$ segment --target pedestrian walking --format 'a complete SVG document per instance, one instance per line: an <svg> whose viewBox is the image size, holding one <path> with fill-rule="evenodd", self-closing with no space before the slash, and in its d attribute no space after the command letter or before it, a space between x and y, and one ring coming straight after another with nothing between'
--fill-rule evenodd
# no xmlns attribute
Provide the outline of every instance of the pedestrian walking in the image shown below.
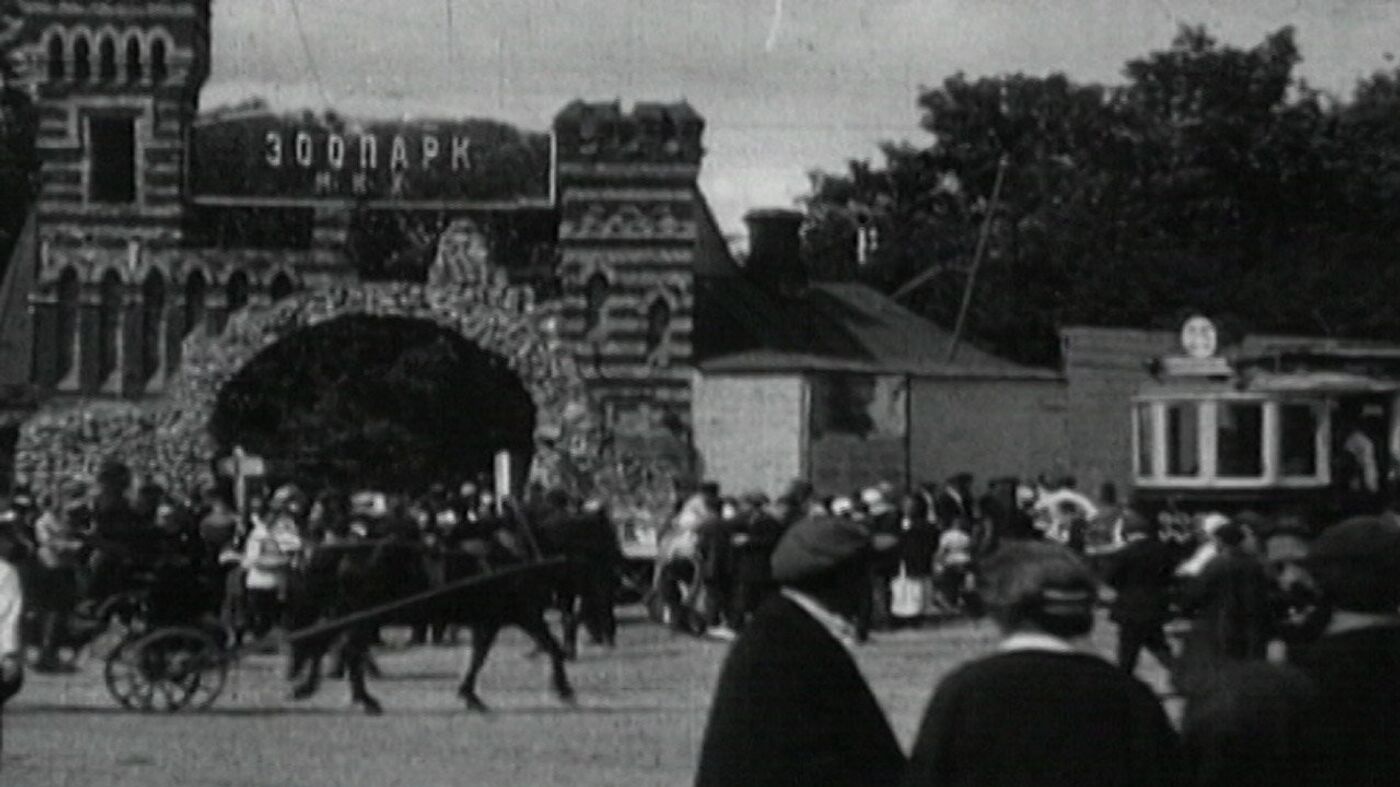
<svg viewBox="0 0 1400 787"><path fill-rule="evenodd" d="M1188 694L1218 682L1212 673L1228 661L1265 659L1273 630L1275 583L1260 560L1244 548L1245 531L1238 524L1228 523L1216 529L1214 537L1218 552L1183 590L1183 606L1192 618L1192 626L1185 643L1176 678L1177 687Z"/></svg>
<svg viewBox="0 0 1400 787"><path fill-rule="evenodd" d="M702 743L696 783L698 787L790 785L815 785L877 787L898 783L905 761L893 731L849 651L855 647L854 617L869 592L869 565L876 542L866 529L846 519L814 515L798 522L781 539L772 556L773 578L782 588L766 600L730 650L721 671Z"/></svg>
<svg viewBox="0 0 1400 787"><path fill-rule="evenodd" d="M1109 615L1118 626L1117 660L1120 667L1130 674L1134 673L1142 650L1146 649L1170 672L1175 666L1175 658L1163 630L1170 617L1170 602L1177 556L1175 550L1160 539L1156 525L1132 511L1123 514L1121 532L1124 546L1102 557L1104 565L1103 579L1116 592Z"/></svg>
<svg viewBox="0 0 1400 787"><path fill-rule="evenodd" d="M1145 686L1087 650L1087 638L1093 627L1097 582L1079 558L1060 545L1022 541L1005 545L981 565L983 597L1004 637L995 653L962 666L940 682L926 710L911 756L906 785L1175 785L1178 755L1176 737L1156 696Z"/></svg>

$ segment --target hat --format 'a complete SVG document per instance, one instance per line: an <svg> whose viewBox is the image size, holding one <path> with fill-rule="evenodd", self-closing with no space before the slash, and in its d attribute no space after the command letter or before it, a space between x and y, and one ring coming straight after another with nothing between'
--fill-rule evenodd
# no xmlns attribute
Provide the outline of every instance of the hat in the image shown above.
<svg viewBox="0 0 1400 787"><path fill-rule="evenodd" d="M835 516L843 516L851 514L854 510L854 503L851 498L843 496L832 499L830 506L830 513Z"/></svg>
<svg viewBox="0 0 1400 787"><path fill-rule="evenodd" d="M873 546L871 533L859 524L837 516L813 515L800 520L787 531L776 546L771 561L773 580L782 583L790 583L821 575L869 552Z"/></svg>
<svg viewBox="0 0 1400 787"><path fill-rule="evenodd" d="M750 505L758 507L766 506L770 501L766 493L758 490L753 490L743 494L740 499Z"/></svg>
<svg viewBox="0 0 1400 787"><path fill-rule="evenodd" d="M869 507L873 507L881 505L885 503L886 497L884 491L878 487L873 486L862 491L860 497L862 503Z"/></svg>
<svg viewBox="0 0 1400 787"><path fill-rule="evenodd" d="M1400 524L1393 519L1377 517L1355 517L1328 528L1316 539L1303 563L1333 605L1342 609L1365 612L1395 612L1400 605Z"/></svg>
<svg viewBox="0 0 1400 787"><path fill-rule="evenodd" d="M370 491L355 493L351 498L351 514L357 516L371 518L379 518L387 515L388 511L387 501L382 494Z"/></svg>
<svg viewBox="0 0 1400 787"><path fill-rule="evenodd" d="M1200 527L1203 533L1208 536L1213 536L1224 526L1230 524L1231 520L1223 514L1218 512L1210 512L1202 516L1200 523Z"/></svg>

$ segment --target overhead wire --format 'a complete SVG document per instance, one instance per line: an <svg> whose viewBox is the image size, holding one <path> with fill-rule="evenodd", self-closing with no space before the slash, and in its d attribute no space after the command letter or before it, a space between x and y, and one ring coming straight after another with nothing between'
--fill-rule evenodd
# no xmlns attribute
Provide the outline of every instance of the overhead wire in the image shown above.
<svg viewBox="0 0 1400 787"><path fill-rule="evenodd" d="M315 83L324 105L328 108L332 107L333 103L325 87L310 44L301 15L298 0L289 0L295 24L307 64L308 69Z"/></svg>

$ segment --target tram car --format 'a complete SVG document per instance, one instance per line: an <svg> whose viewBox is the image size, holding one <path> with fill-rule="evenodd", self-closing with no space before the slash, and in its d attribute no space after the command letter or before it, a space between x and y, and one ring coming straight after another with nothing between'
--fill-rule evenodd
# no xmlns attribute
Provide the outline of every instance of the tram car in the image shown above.
<svg viewBox="0 0 1400 787"><path fill-rule="evenodd" d="M1132 402L1134 498L1147 515L1170 523L1211 510L1233 515L1247 510L1275 518L1287 517L1315 529L1350 515L1380 511L1400 474L1398 465L1397 396L1400 391L1400 347L1330 342L1281 343L1256 351L1219 352L1215 327L1200 317L1189 320L1182 332L1183 355L1159 359L1152 364L1153 379L1142 385Z"/></svg>

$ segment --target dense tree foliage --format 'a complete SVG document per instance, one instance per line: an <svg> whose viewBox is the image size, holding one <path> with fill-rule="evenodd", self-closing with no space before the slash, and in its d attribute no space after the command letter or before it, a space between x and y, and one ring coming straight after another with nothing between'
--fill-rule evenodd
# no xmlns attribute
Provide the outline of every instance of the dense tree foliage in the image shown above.
<svg viewBox="0 0 1400 787"><path fill-rule="evenodd" d="M806 238L809 256L823 271L849 270L856 232L873 226L879 244L856 275L890 292L931 268L940 272L906 296L906 303L944 326L952 326L1000 160L1007 162L1004 189L990 222L990 244L976 286L968 328L973 342L1032 364L1057 360L1057 328L1072 324L1166 327L1196 309L1256 331L1400 338L1400 313L1387 302L1400 280L1400 257L1394 252L1400 222L1400 73L1376 74L1344 102L1321 94L1294 76L1300 55L1289 27L1246 49L1222 45L1200 28L1183 28L1169 47L1126 63L1123 85L1078 84L1061 75L976 78L958 74L918 97L928 144L884 144L882 165L852 161L844 174L814 173Z"/></svg>

